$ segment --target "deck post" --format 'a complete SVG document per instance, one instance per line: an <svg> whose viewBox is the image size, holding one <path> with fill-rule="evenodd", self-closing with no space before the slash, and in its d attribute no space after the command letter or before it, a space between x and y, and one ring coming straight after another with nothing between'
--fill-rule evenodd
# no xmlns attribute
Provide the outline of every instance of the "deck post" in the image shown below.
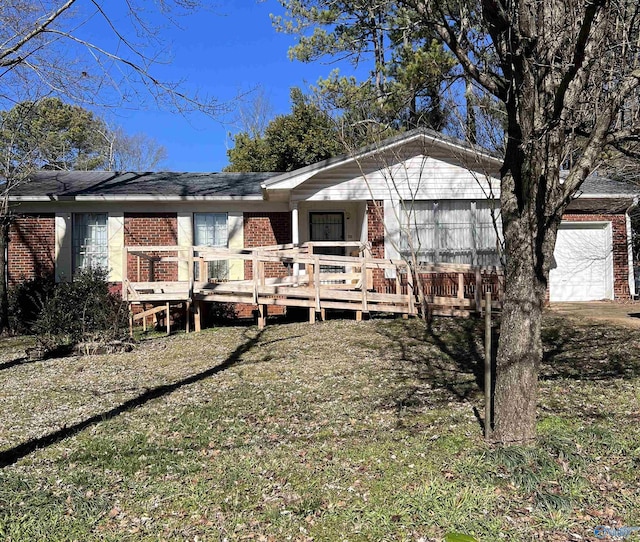
<svg viewBox="0 0 640 542"><path fill-rule="evenodd" d="M485 415L485 438L489 439L491 432L491 394L492 380L491 376L492 354L492 348L491 313L492 309L491 300L491 292L487 291L485 300L486 304L485 313L485 339L484 374Z"/></svg>
<svg viewBox="0 0 640 542"><path fill-rule="evenodd" d="M457 296L458 300L461 300L459 307L460 307L460 310L464 310L464 303L463 305L462 301L464 298L464 273L460 272L458 274L458 287Z"/></svg>
<svg viewBox="0 0 640 542"><path fill-rule="evenodd" d="M358 322L362 321L363 316L363 312L361 310L357 310L356 312L355 319L356 317L356 322Z"/></svg>
<svg viewBox="0 0 640 542"><path fill-rule="evenodd" d="M128 301L128 256L129 254L128 247L124 247L123 256L122 283L122 296L123 300Z"/></svg>
<svg viewBox="0 0 640 542"><path fill-rule="evenodd" d="M476 311L481 315L483 311L482 302L482 276L481 272L480 267L477 267L475 271L475 296Z"/></svg>
<svg viewBox="0 0 640 542"><path fill-rule="evenodd" d="M315 297L315 309L318 313L321 309L320 300L320 260L318 256L315 256L314 261L314 275Z"/></svg>
<svg viewBox="0 0 640 542"><path fill-rule="evenodd" d="M194 268L194 247L190 245L187 257L188 259L189 273L188 271L189 283L189 298L192 299L193 297L195 277L194 276L195 271Z"/></svg>
<svg viewBox="0 0 640 542"><path fill-rule="evenodd" d="M190 333L190 322L191 302L186 300L185 305L185 331L187 334Z"/></svg>
<svg viewBox="0 0 640 542"><path fill-rule="evenodd" d="M266 322L268 313L268 309L267 305L260 304L258 307L259 312L258 321L258 329L263 330L266 326Z"/></svg>
<svg viewBox="0 0 640 542"><path fill-rule="evenodd" d="M254 252L252 259L252 271L253 293L253 303L257 305L258 297L258 265L257 254Z"/></svg>
<svg viewBox="0 0 640 542"><path fill-rule="evenodd" d="M171 331L170 314L170 302L166 302L166 321L167 335L170 335Z"/></svg>
<svg viewBox="0 0 640 542"><path fill-rule="evenodd" d="M310 307L309 310L309 323L314 324L316 321L316 314L315 307Z"/></svg>
<svg viewBox="0 0 640 542"><path fill-rule="evenodd" d="M195 300L194 323L194 328L195 332L200 332L201 330L201 321L202 309L201 304L203 303L199 300Z"/></svg>
<svg viewBox="0 0 640 542"><path fill-rule="evenodd" d="M133 337L133 313L131 310L131 306L129 309L129 334L132 339Z"/></svg>
<svg viewBox="0 0 640 542"><path fill-rule="evenodd" d="M367 260L363 258L361 268L361 278L362 300L362 312L367 313L369 312L368 307L367 291L368 292L366 281L367 281Z"/></svg>

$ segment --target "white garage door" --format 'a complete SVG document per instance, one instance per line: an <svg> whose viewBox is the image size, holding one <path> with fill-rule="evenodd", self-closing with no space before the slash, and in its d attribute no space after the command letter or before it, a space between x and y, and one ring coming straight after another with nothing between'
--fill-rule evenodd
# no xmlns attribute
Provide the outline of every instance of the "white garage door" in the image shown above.
<svg viewBox="0 0 640 542"><path fill-rule="evenodd" d="M556 266L550 273L550 301L589 301L613 298L613 269L611 224L607 222L601 223L574 223L561 223L558 233L554 255Z"/></svg>

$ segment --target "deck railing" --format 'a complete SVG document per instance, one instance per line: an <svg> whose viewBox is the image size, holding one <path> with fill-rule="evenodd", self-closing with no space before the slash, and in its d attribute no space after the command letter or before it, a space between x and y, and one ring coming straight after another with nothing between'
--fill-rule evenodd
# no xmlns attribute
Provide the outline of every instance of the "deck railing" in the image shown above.
<svg viewBox="0 0 640 542"><path fill-rule="evenodd" d="M463 314L479 310L484 293L490 290L499 305L501 298L502 273L498 268L453 264L420 265L413 273L407 261L372 258L369 244L349 242L316 242L299 245L278 245L239 249L199 246L148 246L126 247L123 274L123 299L132 303L208 302L213 301L258 305L261 316L269 305L308 307L311 319L315 319L315 313L330 309L354 310L358 314L376 311L393 312L414 315L419 312L418 290L422 290L431 311L442 314ZM242 264L245 278L241 280L208 278L207 271L209 262L231 261ZM351 255L346 256L318 253L339 246Z"/></svg>

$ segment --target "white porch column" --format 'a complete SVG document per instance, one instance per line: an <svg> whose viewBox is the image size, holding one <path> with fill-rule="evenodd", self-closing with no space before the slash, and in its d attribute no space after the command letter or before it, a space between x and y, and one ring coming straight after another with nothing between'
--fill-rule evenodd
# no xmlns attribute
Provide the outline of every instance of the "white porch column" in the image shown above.
<svg viewBox="0 0 640 542"><path fill-rule="evenodd" d="M298 206L297 202L293 203L292 201L291 206L292 234L292 242L295 246L299 244L299 219ZM293 275L298 277L299 273L299 264L294 262L293 271Z"/></svg>

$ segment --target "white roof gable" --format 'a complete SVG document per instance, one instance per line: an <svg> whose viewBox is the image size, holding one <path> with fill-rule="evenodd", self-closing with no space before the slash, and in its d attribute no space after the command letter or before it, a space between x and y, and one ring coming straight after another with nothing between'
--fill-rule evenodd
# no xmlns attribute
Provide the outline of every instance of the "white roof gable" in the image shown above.
<svg viewBox="0 0 640 542"><path fill-rule="evenodd" d="M483 149L430 130L421 129L405 133L359 150L353 153L331 158L267 180L261 185L266 199L289 199L294 191L302 193L319 189L317 183L324 183L325 187L332 183L338 184L349 181L354 185L355 177L361 183L372 175L378 178L399 173L407 163L412 163L414 168L417 161L433 168L435 163L447 164L451 167L463 171L467 174L496 177L503 161ZM361 197L344 197L344 199L361 199Z"/></svg>

